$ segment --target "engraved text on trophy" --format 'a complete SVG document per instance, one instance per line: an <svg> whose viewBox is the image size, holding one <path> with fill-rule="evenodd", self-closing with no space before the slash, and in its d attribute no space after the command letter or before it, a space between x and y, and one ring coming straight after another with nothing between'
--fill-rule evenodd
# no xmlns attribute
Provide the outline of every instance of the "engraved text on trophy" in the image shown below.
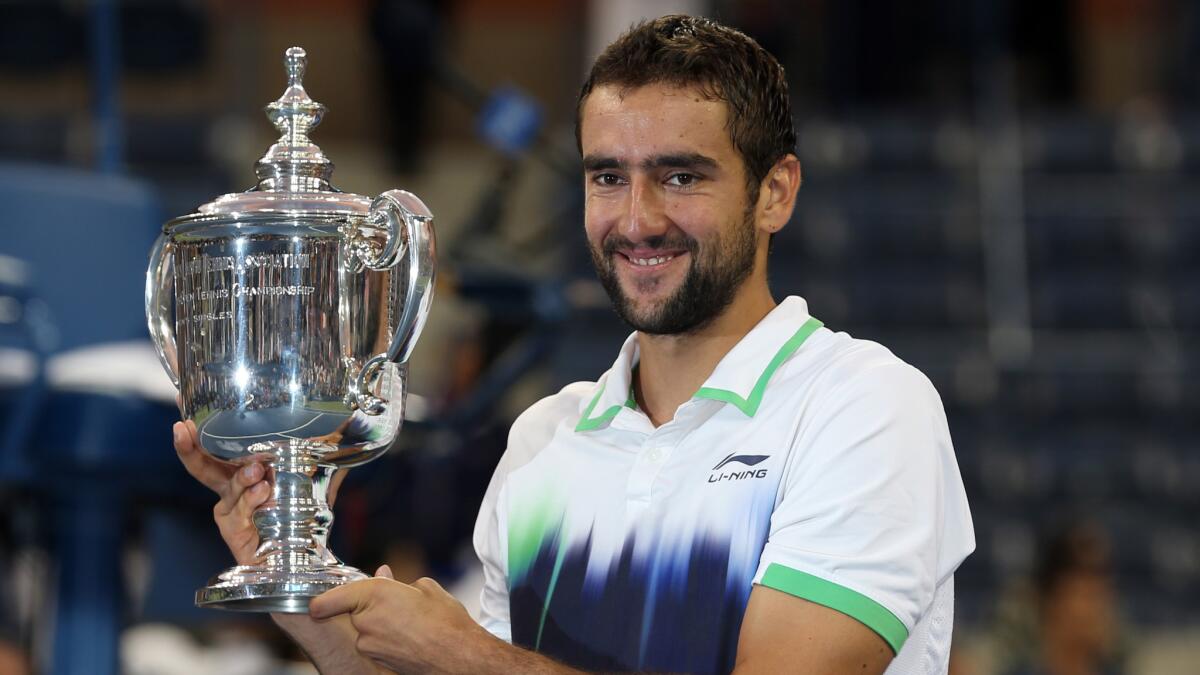
<svg viewBox="0 0 1200 675"><path fill-rule="evenodd" d="M179 243L176 253L176 326L183 377L181 384L202 415L204 407L253 409L341 401L347 380L339 334L339 242L333 238L296 239L276 234L228 239L202 239Z"/></svg>

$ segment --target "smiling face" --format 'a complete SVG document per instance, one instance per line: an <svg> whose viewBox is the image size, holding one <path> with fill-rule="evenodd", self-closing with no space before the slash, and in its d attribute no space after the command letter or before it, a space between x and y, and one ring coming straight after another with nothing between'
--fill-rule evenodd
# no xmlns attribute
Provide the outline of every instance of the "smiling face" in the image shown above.
<svg viewBox="0 0 1200 675"><path fill-rule="evenodd" d="M765 284L765 235L757 228L755 205L749 202L746 169L727 132L727 106L723 101L707 99L695 89L654 83L627 91L613 86L599 86L588 95L580 114L580 137L585 173L585 226L593 263L620 316L637 330L652 334L684 334L702 329L734 302L749 276Z"/></svg>

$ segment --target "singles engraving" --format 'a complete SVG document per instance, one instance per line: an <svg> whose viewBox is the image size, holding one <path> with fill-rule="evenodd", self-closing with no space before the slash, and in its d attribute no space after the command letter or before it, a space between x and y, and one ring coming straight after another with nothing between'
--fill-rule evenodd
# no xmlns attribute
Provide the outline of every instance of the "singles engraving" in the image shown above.
<svg viewBox="0 0 1200 675"><path fill-rule="evenodd" d="M184 321L201 322L211 322L219 320L230 319L234 318L232 310L224 310L217 312L211 312L201 313L191 317L187 317Z"/></svg>

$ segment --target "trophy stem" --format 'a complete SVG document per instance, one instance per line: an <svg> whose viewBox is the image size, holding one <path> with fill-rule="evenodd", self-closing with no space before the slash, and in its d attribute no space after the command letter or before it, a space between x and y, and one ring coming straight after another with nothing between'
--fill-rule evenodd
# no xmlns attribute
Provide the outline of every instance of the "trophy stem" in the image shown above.
<svg viewBox="0 0 1200 675"><path fill-rule="evenodd" d="M328 503L328 494L334 466L318 464L311 449L299 446L286 445L273 448L275 457L269 464L272 489L272 497L254 512L253 521L259 533L261 544L257 552L257 558L270 567L303 567L312 564L341 564L327 549L328 532L334 517Z"/></svg>
<svg viewBox="0 0 1200 675"><path fill-rule="evenodd" d="M328 503L328 494L335 466L319 462L320 455L328 448L293 442L272 443L268 451L275 457L268 462L268 477L272 486L272 497L254 512L253 520L261 541L254 563L234 567L220 574L206 587L197 592L196 605L239 611L307 613L309 599L341 584L369 577L357 569L344 565L328 550L327 541L333 515Z"/></svg>

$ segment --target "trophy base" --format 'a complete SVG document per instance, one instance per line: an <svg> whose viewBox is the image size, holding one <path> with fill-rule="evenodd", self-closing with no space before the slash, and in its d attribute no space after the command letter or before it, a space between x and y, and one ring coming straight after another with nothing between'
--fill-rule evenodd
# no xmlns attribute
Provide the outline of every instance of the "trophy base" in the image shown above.
<svg viewBox="0 0 1200 675"><path fill-rule="evenodd" d="M267 568L253 565L233 567L217 576L205 587L196 591L195 604L200 607L246 612L273 612L299 614L308 613L310 599L343 584L371 577L357 569L344 565L332 565L301 569Z"/></svg>

